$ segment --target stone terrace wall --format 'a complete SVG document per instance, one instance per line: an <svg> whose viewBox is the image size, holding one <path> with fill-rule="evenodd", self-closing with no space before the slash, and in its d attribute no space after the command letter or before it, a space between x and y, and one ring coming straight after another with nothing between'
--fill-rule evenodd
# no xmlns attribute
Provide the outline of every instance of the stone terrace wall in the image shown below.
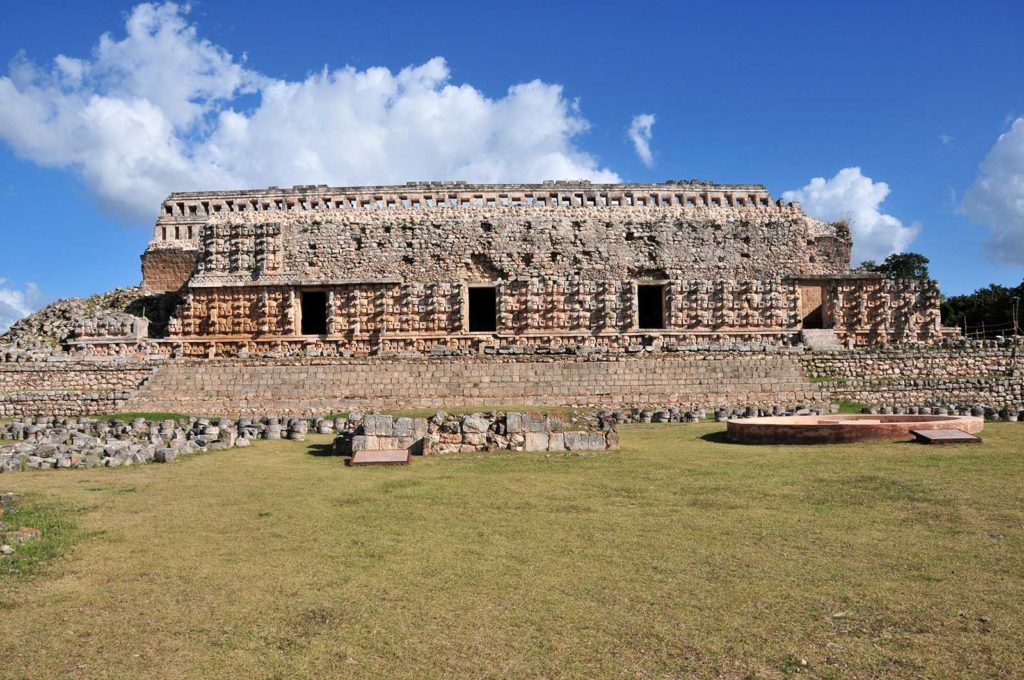
<svg viewBox="0 0 1024 680"><path fill-rule="evenodd" d="M880 379L897 378L974 377L1008 375L1015 366L1017 370L1024 368L1024 342L1019 346L1015 365L1012 344L972 344L952 348L918 348L872 349L838 352L821 352L805 354L801 360L810 377L829 379Z"/></svg>
<svg viewBox="0 0 1024 680"><path fill-rule="evenodd" d="M1017 406L1024 402L1024 342L1019 342L1015 353L1012 342L999 343L988 341L951 348L909 348L807 353L800 359L808 375L816 384L830 393L833 399L856 401L879 406L916 406L976 404L987 404L997 407Z"/></svg>
<svg viewBox="0 0 1024 680"><path fill-rule="evenodd" d="M955 379L931 379L890 381L850 381L843 383L823 383L818 386L829 389L834 399L858 402L872 406L910 407L950 405L960 407L967 405L987 405L996 409L1011 408L1019 410L1024 401L1024 382L1019 378Z"/></svg>
<svg viewBox="0 0 1024 680"><path fill-rule="evenodd" d="M321 413L359 408L388 408L472 406L556 406L681 405L708 408L724 405L823 404L829 397L804 378L795 354L713 351L610 359L478 357L418 359L253 359L183 360L167 363L141 391L124 404L131 411L167 411L198 414L216 413L273 412L296 414Z"/></svg>
<svg viewBox="0 0 1024 680"><path fill-rule="evenodd" d="M834 352L709 350L593 356L477 356L398 358L347 358L335 357L149 360L134 358L0 363L0 417L31 415L73 416L124 411L168 411L202 415L234 415L246 413L312 414L361 408L582 406L715 409L719 407L821 406L830 400L851 400L879 406L914 406L985 404L1000 408L1024 404L1024 343L1017 348L1016 364L1011 346L990 343L951 348L888 349Z"/></svg>
<svg viewBox="0 0 1024 680"><path fill-rule="evenodd" d="M46 414L73 416L115 412L122 409L125 399L153 374L154 366L144 361L134 360L106 361L91 361L66 361L0 364L0 417Z"/></svg>

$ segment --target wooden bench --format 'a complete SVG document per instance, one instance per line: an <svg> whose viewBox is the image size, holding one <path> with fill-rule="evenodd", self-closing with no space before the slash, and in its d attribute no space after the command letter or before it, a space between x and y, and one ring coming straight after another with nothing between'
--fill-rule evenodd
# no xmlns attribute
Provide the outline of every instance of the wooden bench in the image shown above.
<svg viewBox="0 0 1024 680"><path fill-rule="evenodd" d="M370 465L408 465L410 462L410 451L407 449L391 449L389 450L364 450L356 453L347 461L347 465L351 466Z"/></svg>
<svg viewBox="0 0 1024 680"><path fill-rule="evenodd" d="M929 444L952 444L981 443L981 439L975 435L956 429L935 429L933 430L911 430L911 434L913 434L918 442Z"/></svg>

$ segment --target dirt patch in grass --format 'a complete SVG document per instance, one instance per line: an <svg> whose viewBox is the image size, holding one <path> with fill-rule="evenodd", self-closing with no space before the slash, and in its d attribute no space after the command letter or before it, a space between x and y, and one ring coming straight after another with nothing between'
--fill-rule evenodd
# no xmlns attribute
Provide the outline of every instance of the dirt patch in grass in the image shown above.
<svg viewBox="0 0 1024 680"><path fill-rule="evenodd" d="M625 425L622 451L586 456L509 453L420 458L401 468L344 468L342 458L307 454L331 438L311 435L307 442L267 442L163 465L2 475L3 487L78 508L74 515L86 537L58 558L39 564L39 578L14 579L2 588L3 627L18 633L0 637L0 677L196 678L217 677L618 677L777 678L799 675L828 678L1013 677L1024 663L1024 425L987 424L982 445L954 448L880 443L820 447L744 446L713 436L723 425Z"/></svg>
<svg viewBox="0 0 1024 680"><path fill-rule="evenodd" d="M38 572L49 563L65 554L83 534L74 519L74 510L55 501L45 501L36 495L26 495L11 503L0 517L0 543L10 543L15 551L9 556L0 556L0 593L13 586L16 579L28 577ZM29 542L19 543L12 538L12 533L23 527L37 529L40 533L38 539Z"/></svg>

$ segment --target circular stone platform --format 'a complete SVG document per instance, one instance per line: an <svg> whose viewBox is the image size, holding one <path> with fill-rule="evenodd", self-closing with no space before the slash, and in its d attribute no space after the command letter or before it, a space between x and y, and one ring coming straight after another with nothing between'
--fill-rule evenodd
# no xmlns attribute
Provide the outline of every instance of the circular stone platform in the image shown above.
<svg viewBox="0 0 1024 680"><path fill-rule="evenodd" d="M845 443L872 440L913 440L912 430L956 429L972 434L980 432L985 424L982 418L962 416L920 415L865 415L785 416L727 420L727 435L732 441L748 443L803 444Z"/></svg>

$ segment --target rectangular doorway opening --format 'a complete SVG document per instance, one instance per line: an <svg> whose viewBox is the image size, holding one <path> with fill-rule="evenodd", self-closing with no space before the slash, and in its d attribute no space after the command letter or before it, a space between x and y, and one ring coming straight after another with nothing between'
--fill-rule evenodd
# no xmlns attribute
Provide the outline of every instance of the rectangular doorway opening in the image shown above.
<svg viewBox="0 0 1024 680"><path fill-rule="evenodd" d="M495 287L474 287L468 288L469 318L469 332L495 332L497 328L497 291Z"/></svg>
<svg viewBox="0 0 1024 680"><path fill-rule="evenodd" d="M327 335L327 293L323 291L302 291L301 296L301 335Z"/></svg>
<svg viewBox="0 0 1024 680"><path fill-rule="evenodd" d="M664 285L637 285L638 318L638 329L665 329L664 300Z"/></svg>
<svg viewBox="0 0 1024 680"><path fill-rule="evenodd" d="M826 322L825 305L826 291L823 285L805 284L800 286L800 312L803 329L822 329L830 327Z"/></svg>

